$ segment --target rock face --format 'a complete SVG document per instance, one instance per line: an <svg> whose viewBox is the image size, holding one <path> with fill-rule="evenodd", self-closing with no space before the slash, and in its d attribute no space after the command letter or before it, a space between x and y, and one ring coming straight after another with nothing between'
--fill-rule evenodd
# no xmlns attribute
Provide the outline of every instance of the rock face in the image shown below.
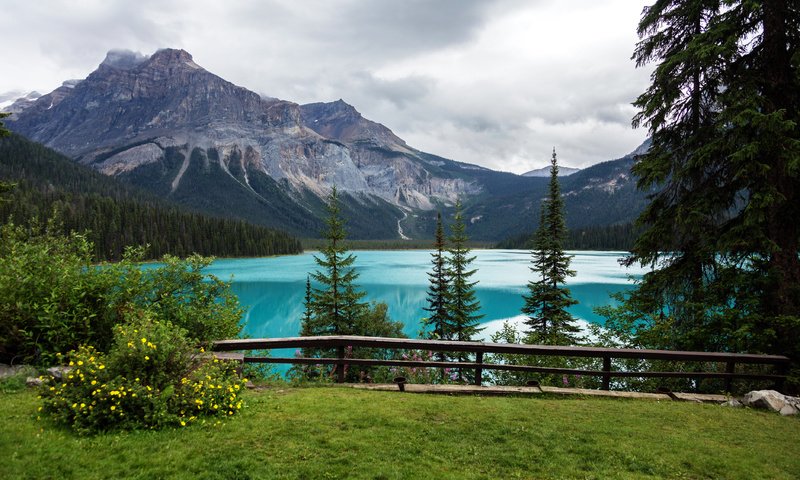
<svg viewBox="0 0 800 480"><path fill-rule="evenodd" d="M149 56L126 51L111 51L97 69L84 80L67 82L52 92L19 106L5 124L11 129L98 170L210 214L233 216L307 236L316 236L322 226L323 200L334 184L344 193L345 211L353 219L350 231L360 238L396 238L402 235L431 236L436 209L447 209L459 198L476 211L469 217L475 228L473 238L504 238L525 222L531 231L539 210L543 180L503 173L438 157L414 149L384 126L366 119L353 107L342 101L304 105L261 96L204 70L185 50L162 49ZM586 196L578 185L579 196L567 199L587 219L597 218L592 209L609 211L597 197ZM615 192L622 177L610 180L602 176L590 189L604 188L603 194ZM613 218L613 222L629 221L638 211L631 211ZM515 219L492 223L507 211L514 212ZM503 197L496 205L486 206L486 200Z"/></svg>
<svg viewBox="0 0 800 480"><path fill-rule="evenodd" d="M753 408L766 409L776 412L778 412L782 415L796 415L800 410L800 398L787 396L773 390L762 390L758 391L751 391L744 396L741 402L744 406L749 406Z"/></svg>

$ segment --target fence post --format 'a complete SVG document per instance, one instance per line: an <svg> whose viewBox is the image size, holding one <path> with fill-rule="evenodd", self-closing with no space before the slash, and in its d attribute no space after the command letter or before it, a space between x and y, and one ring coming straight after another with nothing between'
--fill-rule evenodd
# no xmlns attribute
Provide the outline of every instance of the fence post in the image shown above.
<svg viewBox="0 0 800 480"><path fill-rule="evenodd" d="M775 383L775 390L784 393L785 381L785 377L789 371L789 366L787 363L783 363L776 366L776 373L779 375L783 375L784 377L778 379Z"/></svg>
<svg viewBox="0 0 800 480"><path fill-rule="evenodd" d="M724 389L726 393L730 393L732 385L732 377L726 377L724 384ZM735 362L730 361L726 363L726 373L731 374L735 373Z"/></svg>
<svg viewBox="0 0 800 480"><path fill-rule="evenodd" d="M475 370L475 385L481 386L482 378L482 370L481 366L483 362L483 352L477 352L476 357L476 362L478 365Z"/></svg>
<svg viewBox="0 0 800 480"><path fill-rule="evenodd" d="M337 349L337 358L340 360L337 364L337 383L344 383L345 379L345 366L344 362L345 354L345 347L340 345Z"/></svg>
<svg viewBox="0 0 800 480"><path fill-rule="evenodd" d="M602 390L610 390L610 382L611 374L610 376L611 368L611 358L608 356L603 356L603 370L601 371L605 372L602 378Z"/></svg>

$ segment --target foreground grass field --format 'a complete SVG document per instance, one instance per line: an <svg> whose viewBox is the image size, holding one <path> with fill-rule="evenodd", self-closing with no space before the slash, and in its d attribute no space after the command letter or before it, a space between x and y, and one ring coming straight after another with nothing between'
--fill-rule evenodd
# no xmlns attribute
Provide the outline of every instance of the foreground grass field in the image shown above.
<svg viewBox="0 0 800 480"><path fill-rule="evenodd" d="M127 478L247 479L268 478L314 479L341 478L401 479L420 478L662 478L788 479L800 476L800 420L757 411L685 403L603 399L457 397L361 391L343 388L324 387L275 389L247 393L245 411L221 426L201 426L156 432L113 433L83 438L35 418L38 401L32 391L0 394L0 479L72 478L76 479Z"/></svg>

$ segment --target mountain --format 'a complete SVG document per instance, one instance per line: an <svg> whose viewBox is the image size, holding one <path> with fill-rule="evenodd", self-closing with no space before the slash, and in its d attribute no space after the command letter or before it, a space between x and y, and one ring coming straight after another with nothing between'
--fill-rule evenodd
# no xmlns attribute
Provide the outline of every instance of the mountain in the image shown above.
<svg viewBox="0 0 800 480"><path fill-rule="evenodd" d="M550 166L546 166L541 168L532 170L522 174L522 176L531 177L550 177ZM558 177L565 177L577 172L581 170L578 168L573 168L569 167L559 166Z"/></svg>
<svg viewBox="0 0 800 480"><path fill-rule="evenodd" d="M636 154L632 153L621 158L593 165L560 180L568 229L583 229L595 226L625 225L634 221L647 204L646 194L638 190L630 170L635 160ZM506 239L532 231L539 225L540 203L547 195L548 178L515 176L530 182L516 184L506 181L477 197L465 211L469 221L468 230L473 238L492 240Z"/></svg>
<svg viewBox="0 0 800 480"><path fill-rule="evenodd" d="M13 91L0 94L0 111L11 113L19 113L31 105L42 95L35 91L33 91L25 94L19 91Z"/></svg>
<svg viewBox="0 0 800 480"><path fill-rule="evenodd" d="M204 70L185 50L163 49L148 57L126 51L111 51L95 71L82 81L70 82L33 102L7 119L7 127L105 174L149 190L170 200L211 214L229 216L307 236L317 236L324 226L324 199L334 184L339 188L351 238L366 238L431 237L437 209L447 215L458 197L471 215L470 235L477 239L500 239L521 228L516 223L538 218L538 201L544 194L544 179L504 173L439 157L414 149L383 125L364 118L355 108L342 101L304 105L261 96ZM568 220L585 224L600 216L619 223L629 216L627 211L595 213L606 206L593 190L602 191L609 179L598 177L593 184L575 185L575 198L566 198L584 218ZM587 195L595 202L587 207ZM591 172L581 178L593 179Z"/></svg>

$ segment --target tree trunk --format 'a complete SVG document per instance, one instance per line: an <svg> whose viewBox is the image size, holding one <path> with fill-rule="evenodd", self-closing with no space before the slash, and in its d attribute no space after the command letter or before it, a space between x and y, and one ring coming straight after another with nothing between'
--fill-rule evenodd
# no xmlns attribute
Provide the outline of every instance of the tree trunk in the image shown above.
<svg viewBox="0 0 800 480"><path fill-rule="evenodd" d="M797 178L789 174L788 167L791 153L787 149L787 142L780 142L770 148L771 159L767 159L773 167L768 174L767 180L782 198L768 213L767 234L769 239L775 243L777 250L770 256L769 269L772 287L768 304L769 314L778 315L800 315L800 261L797 256L800 245L800 191ZM789 50L788 33L789 8L786 0L772 0L763 2L763 83L765 102L764 109L767 114L783 111L786 119L798 120L797 86L793 84L791 60L792 54ZM798 129L796 125L793 138L798 139Z"/></svg>

